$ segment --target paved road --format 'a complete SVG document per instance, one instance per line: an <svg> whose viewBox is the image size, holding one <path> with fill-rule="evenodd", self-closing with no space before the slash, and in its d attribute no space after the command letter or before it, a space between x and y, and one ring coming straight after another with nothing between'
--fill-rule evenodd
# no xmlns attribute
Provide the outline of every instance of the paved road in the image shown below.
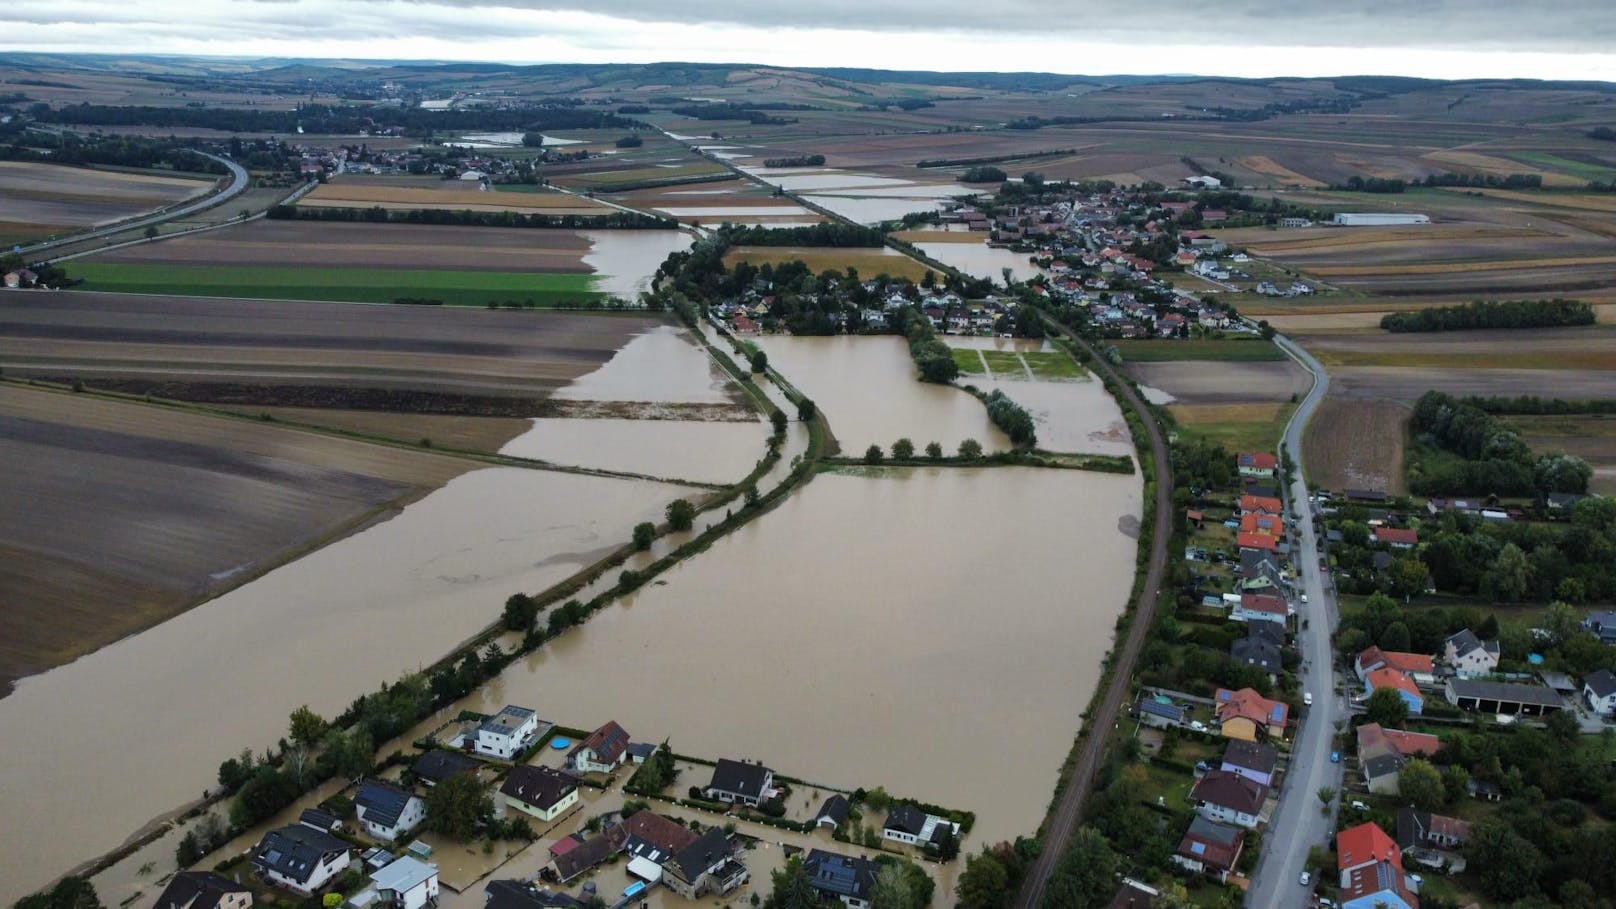
<svg viewBox="0 0 1616 909"><path fill-rule="evenodd" d="M1131 690L1135 662L1153 623L1157 599L1167 564L1167 546L1173 530L1172 477L1167 445L1159 427L1131 384L1120 380L1115 384L1131 408L1142 416L1150 441L1157 482L1153 541L1139 601L1126 640L1119 646L1113 672L1102 700L1088 720L1089 734L1084 740L1071 777L1060 796L1060 802L1043 839L1043 848L1014 902L1015 909L1041 909L1048 880L1079 824L1085 803L1103 759L1122 704ZM1067 335L1091 353L1093 369L1114 376L1113 368L1083 340Z"/></svg>
<svg viewBox="0 0 1616 909"><path fill-rule="evenodd" d="M28 256L70 243L77 243L185 217L189 215L223 203L245 191L251 182L246 170L229 159L203 152L197 153L224 165L229 169L232 181L223 191L204 197L193 202L144 217L77 233L23 248L21 254Z"/></svg>
<svg viewBox="0 0 1616 909"><path fill-rule="evenodd" d="M1314 376L1314 384L1287 426L1281 445L1295 466L1296 480L1289 493L1291 520L1300 533L1296 557L1300 587L1310 602L1298 605L1300 615L1298 643L1304 661L1301 679L1304 691L1313 693L1313 707L1304 709L1300 730L1295 739L1279 805L1263 839L1263 853L1248 892L1247 905L1256 909L1307 905L1309 889L1298 884L1310 846L1322 846L1333 829L1332 818L1323 814L1316 793L1322 787L1341 788L1341 765L1329 761L1335 724L1347 715L1334 690L1335 676L1330 634L1338 619L1333 590L1327 587L1318 560L1302 454L1302 436L1307 422L1327 392L1330 379L1321 364L1299 346L1279 335L1275 342Z"/></svg>

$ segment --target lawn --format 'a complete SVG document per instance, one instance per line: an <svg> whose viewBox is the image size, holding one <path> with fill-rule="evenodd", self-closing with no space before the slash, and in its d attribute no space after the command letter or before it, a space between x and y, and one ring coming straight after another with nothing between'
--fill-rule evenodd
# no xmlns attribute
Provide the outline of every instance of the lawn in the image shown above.
<svg viewBox="0 0 1616 909"><path fill-rule="evenodd" d="M961 373L969 375L985 375L983 362L977 350L973 349L951 348L951 354Z"/></svg>
<svg viewBox="0 0 1616 909"><path fill-rule="evenodd" d="M84 279L84 289L97 291L246 298L385 303L402 297L440 299L447 305L482 306L491 302L534 300L541 307L598 298L593 275L360 268L302 268L239 266L189 266L89 263L74 263L71 273Z"/></svg>
<svg viewBox="0 0 1616 909"><path fill-rule="evenodd" d="M1211 361L1276 361L1285 359L1284 353L1271 342L1259 339L1191 340L1124 340L1112 342L1125 362L1154 362L1196 360Z"/></svg>
<svg viewBox="0 0 1616 909"><path fill-rule="evenodd" d="M1258 420L1241 419L1211 422L1196 422L1180 419L1176 431L1182 436L1198 437L1219 443L1231 451L1273 451L1277 446L1286 424L1296 405L1287 403L1279 405L1261 405L1266 408L1273 407L1273 418ZM1168 411L1177 415L1179 408L1174 405L1168 405Z"/></svg>
<svg viewBox="0 0 1616 909"><path fill-rule="evenodd" d="M1194 784L1193 776L1180 771L1163 768L1155 765L1146 765L1146 780L1142 790L1142 801L1151 805L1161 805L1173 811L1184 811L1189 809L1189 793Z"/></svg>
<svg viewBox="0 0 1616 909"><path fill-rule="evenodd" d="M1086 377L1087 371L1069 356L1061 352L1055 352L1033 352L1021 354L1023 358L1031 368L1036 378L1043 379L1072 379Z"/></svg>
<svg viewBox="0 0 1616 909"><path fill-rule="evenodd" d="M1025 377L1026 373L1019 354L1012 351L1003 351L990 350L981 352L994 376L1020 379Z"/></svg>

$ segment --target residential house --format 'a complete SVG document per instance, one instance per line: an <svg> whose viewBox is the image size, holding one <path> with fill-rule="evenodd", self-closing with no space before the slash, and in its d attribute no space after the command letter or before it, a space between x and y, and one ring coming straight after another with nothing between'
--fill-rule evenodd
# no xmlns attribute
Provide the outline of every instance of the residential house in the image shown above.
<svg viewBox="0 0 1616 909"><path fill-rule="evenodd" d="M252 862L264 879L272 884L290 889L304 895L310 895L322 889L351 865L353 846L327 833L297 823L267 832L254 850Z"/></svg>
<svg viewBox="0 0 1616 909"><path fill-rule="evenodd" d="M426 807L424 800L393 784L378 780L367 780L360 785L354 800L358 820L366 833L377 839L392 842L416 827L425 819Z"/></svg>
<svg viewBox="0 0 1616 909"><path fill-rule="evenodd" d="M890 808L883 826L882 838L909 845L924 846L941 842L952 836L957 836L959 826L940 816L928 814L911 803L901 803Z"/></svg>
<svg viewBox="0 0 1616 909"><path fill-rule="evenodd" d="M1261 812L1270 788L1238 773L1219 770L1205 772L1196 782L1190 793L1190 798L1201 814L1209 819L1250 829L1255 827L1262 821Z"/></svg>
<svg viewBox="0 0 1616 909"><path fill-rule="evenodd" d="M816 827L826 827L834 831L847 819L850 807L847 798L840 794L835 794L826 799L816 816Z"/></svg>
<svg viewBox="0 0 1616 909"><path fill-rule="evenodd" d="M507 807L546 822L555 820L580 801L576 783L572 778L552 768L521 765L514 767L499 790Z"/></svg>
<svg viewBox="0 0 1616 909"><path fill-rule="evenodd" d="M1170 703L1166 703L1147 697L1139 701L1134 707L1133 714L1145 725L1157 728L1169 728L1183 725L1185 713L1184 709Z"/></svg>
<svg viewBox="0 0 1616 909"><path fill-rule="evenodd" d="M439 892L438 867L404 855L369 876L381 900L391 904L398 909L423 909L427 906L436 904Z"/></svg>
<svg viewBox="0 0 1616 909"><path fill-rule="evenodd" d="M1616 612L1608 611L1591 611L1582 622L1582 627L1599 637L1601 642L1608 645L1616 645Z"/></svg>
<svg viewBox="0 0 1616 909"><path fill-rule="evenodd" d="M495 880L485 885L485 903L483 909L585 909L586 903L572 896L539 888L534 883L524 880Z"/></svg>
<svg viewBox="0 0 1616 909"><path fill-rule="evenodd" d="M1243 477L1262 477L1271 478L1275 476L1278 466L1278 460L1276 456L1267 452L1244 452L1238 454L1237 459L1238 472Z"/></svg>
<svg viewBox="0 0 1616 909"><path fill-rule="evenodd" d="M1274 782L1273 778L1278 758L1278 751L1269 745L1253 742L1236 740L1229 743L1223 755L1219 769L1224 772L1235 773L1263 786L1272 786Z"/></svg>
<svg viewBox="0 0 1616 909"><path fill-rule="evenodd" d="M1452 668L1456 675L1466 678L1491 674L1496 671L1499 659L1499 645L1497 641L1482 641L1467 628L1447 638L1443 646L1444 662Z"/></svg>
<svg viewBox="0 0 1616 909"><path fill-rule="evenodd" d="M868 909L875 880L881 869L880 863L861 857L851 857L812 848L803 861L803 868L813 889L827 902L839 900L850 909Z"/></svg>
<svg viewBox="0 0 1616 909"><path fill-rule="evenodd" d="M1227 738L1254 741L1264 738L1282 736L1288 722L1288 704L1264 698L1251 688L1244 688L1237 691L1218 689L1214 697L1216 714L1221 724L1221 734Z"/></svg>
<svg viewBox="0 0 1616 909"><path fill-rule="evenodd" d="M1451 678L1445 681L1445 693L1448 701L1461 709L1485 713L1520 715L1546 715L1565 708L1565 701L1559 694L1546 686L1517 684L1462 678Z"/></svg>
<svg viewBox="0 0 1616 909"><path fill-rule="evenodd" d="M568 768L581 772L611 773L625 761L630 735L616 721L609 721L573 748L568 757Z"/></svg>
<svg viewBox="0 0 1616 909"><path fill-rule="evenodd" d="M1243 593L1240 597L1240 601L1231 612L1229 618L1234 621L1251 622L1264 622L1277 623L1282 626L1287 621L1288 609L1286 601L1277 596L1251 593Z"/></svg>
<svg viewBox="0 0 1616 909"><path fill-rule="evenodd" d="M1417 684L1434 684L1436 678L1433 658L1426 655L1392 651L1384 651L1374 645L1360 652L1355 662L1355 669L1360 681L1366 681L1370 672L1377 669L1386 668L1394 669L1406 674Z"/></svg>
<svg viewBox="0 0 1616 909"><path fill-rule="evenodd" d="M1449 850L1461 847L1468 841L1469 823L1462 820L1419 810L1411 806L1406 806L1398 810L1396 843L1406 852L1420 849L1437 850Z"/></svg>
<svg viewBox="0 0 1616 909"><path fill-rule="evenodd" d="M253 904L253 897L250 889L215 872L181 870L175 874L158 898L153 909L249 909Z"/></svg>
<svg viewBox="0 0 1616 909"><path fill-rule="evenodd" d="M1196 814L1181 840L1172 858L1175 863L1191 872L1208 874L1225 883L1230 873L1234 869L1243 847L1244 830L1238 827L1218 823Z"/></svg>
<svg viewBox="0 0 1616 909"><path fill-rule="evenodd" d="M1402 851L1393 839L1373 823L1366 823L1340 832L1337 837L1339 883L1342 909L1419 909L1413 883L1407 876L1402 866Z"/></svg>
<svg viewBox="0 0 1616 909"><path fill-rule="evenodd" d="M1370 539L1372 543L1388 545L1395 549L1412 549L1419 543L1418 534L1415 530L1377 526L1370 529Z"/></svg>
<svg viewBox="0 0 1616 909"><path fill-rule="evenodd" d="M1284 524L1281 516L1264 513L1246 513L1240 519L1239 534L1258 534L1268 536L1278 540L1284 536Z"/></svg>
<svg viewBox="0 0 1616 909"><path fill-rule="evenodd" d="M1583 696L1590 709L1601 716L1609 717L1616 712L1616 676L1606 669L1601 668L1584 677Z"/></svg>
<svg viewBox="0 0 1616 909"><path fill-rule="evenodd" d="M1240 566L1238 570L1239 586L1242 591L1276 593L1282 588L1283 575L1274 556L1268 552L1252 549L1241 549L1240 554Z"/></svg>
<svg viewBox="0 0 1616 909"><path fill-rule="evenodd" d="M1264 514L1274 516L1283 516L1283 506L1280 499L1273 497L1259 496L1244 494L1238 500L1239 510L1243 515L1252 514Z"/></svg>
<svg viewBox="0 0 1616 909"><path fill-rule="evenodd" d="M527 749L537 734L538 719L534 710L507 704L495 715L483 721L478 728L474 748L478 753L501 759L509 760Z"/></svg>
<svg viewBox="0 0 1616 909"><path fill-rule="evenodd" d="M735 803L756 807L773 796L773 772L760 763L720 759L715 766L709 783L703 791L706 798L727 803Z"/></svg>
<svg viewBox="0 0 1616 909"><path fill-rule="evenodd" d="M564 838L550 847L551 861L541 872L544 876L564 885L597 866L616 853L617 848L604 833L581 841L577 836Z"/></svg>
<svg viewBox="0 0 1616 909"><path fill-rule="evenodd" d="M1272 675L1281 671L1283 667L1282 649L1284 638L1283 626L1272 622L1247 622L1247 635L1231 642L1230 655L1233 663L1255 666Z"/></svg>
<svg viewBox="0 0 1616 909"><path fill-rule="evenodd" d="M1397 794L1400 771L1409 759L1416 756L1427 757L1434 756L1441 747L1437 736L1385 728L1373 722L1358 727L1356 734L1359 764L1369 791L1380 794Z"/></svg>
<svg viewBox="0 0 1616 909"><path fill-rule="evenodd" d="M1411 715L1418 715L1423 712L1424 696L1409 676L1400 670L1384 666L1368 672L1364 679L1366 697L1375 691L1384 688L1389 688L1398 692L1407 706Z"/></svg>
<svg viewBox="0 0 1616 909"><path fill-rule="evenodd" d="M1237 537L1237 544L1241 550L1254 550L1264 552L1276 552L1279 547L1279 540L1271 535L1258 533L1238 532Z"/></svg>
<svg viewBox="0 0 1616 909"><path fill-rule="evenodd" d="M730 893L749 879L749 873L741 863L733 858L732 848L727 836L721 828L709 827L691 844L666 861L663 866L662 883L674 892L687 899L698 899L709 893L724 894Z"/></svg>
<svg viewBox="0 0 1616 909"><path fill-rule="evenodd" d="M1104 909L1155 909L1157 900L1161 895L1159 890L1134 879L1124 877L1118 891Z"/></svg>
<svg viewBox="0 0 1616 909"><path fill-rule="evenodd" d="M411 770L418 781L424 786L430 788L458 773L473 772L480 766L479 762L461 752L442 749L434 749L419 756L411 765Z"/></svg>
<svg viewBox="0 0 1616 909"><path fill-rule="evenodd" d="M654 754L658 747L655 743L630 743L626 750L629 762L635 765L641 765Z"/></svg>

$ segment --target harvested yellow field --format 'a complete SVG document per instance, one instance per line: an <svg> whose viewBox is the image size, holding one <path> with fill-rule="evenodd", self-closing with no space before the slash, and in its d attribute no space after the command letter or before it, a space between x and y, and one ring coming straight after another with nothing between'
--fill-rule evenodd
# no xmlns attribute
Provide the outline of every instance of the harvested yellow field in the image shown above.
<svg viewBox="0 0 1616 909"><path fill-rule="evenodd" d="M1549 196L1520 191L1496 189L1469 189L1468 192L1479 193L1492 197L1547 206L1605 212L1616 212L1616 196L1585 194L1556 194Z"/></svg>
<svg viewBox="0 0 1616 909"><path fill-rule="evenodd" d="M1412 352L1402 353L1310 350L1324 365L1334 367L1360 366L1383 367L1421 367L1447 369L1490 370L1515 369L1575 370L1616 371L1616 351L1564 350L1541 350L1529 352L1464 353L1432 353ZM1508 346L1506 342L1501 342L1501 347Z"/></svg>
<svg viewBox="0 0 1616 909"><path fill-rule="evenodd" d="M1331 266L1320 265L1309 268L1310 273L1326 277L1339 277L1373 275L1401 275L1461 273L1481 271L1515 271L1528 268L1544 268L1590 266L1616 264L1616 256L1596 256L1592 257L1568 257L1496 261Z"/></svg>
<svg viewBox="0 0 1616 909"><path fill-rule="evenodd" d="M984 232L934 230L905 230L893 232L891 236L897 239L912 243L937 243L941 242L952 243L981 244L986 236Z"/></svg>
<svg viewBox="0 0 1616 909"><path fill-rule="evenodd" d="M1236 159L1236 163L1254 172L1279 179L1288 185L1299 185L1311 188L1325 188L1329 184L1301 174L1265 156L1250 156Z"/></svg>
<svg viewBox="0 0 1616 909"><path fill-rule="evenodd" d="M1297 333L1379 330L1380 319L1391 311L1383 308L1351 312L1298 313L1268 316L1266 320L1278 331L1288 334ZM1242 312L1250 312L1243 308Z"/></svg>
<svg viewBox="0 0 1616 909"><path fill-rule="evenodd" d="M1513 174L1536 174L1541 176L1544 187L1568 187L1581 188L1588 181L1565 174L1548 171L1515 161L1473 152L1443 150L1423 156L1429 160L1495 176L1504 177Z"/></svg>
<svg viewBox="0 0 1616 909"><path fill-rule="evenodd" d="M748 247L734 247L726 253L724 259L725 265L731 267L740 261L760 266L765 263L780 264L800 259L816 274L828 269L843 271L854 267L862 277L869 278L884 273L894 277L902 277L917 281L923 278L928 269L924 264L888 248Z"/></svg>
<svg viewBox="0 0 1616 909"><path fill-rule="evenodd" d="M1441 240L1476 240L1532 238L1557 236L1553 232L1529 228L1476 225L1426 225L1421 227L1351 228L1324 227L1279 231L1262 228L1250 228L1218 232L1218 238L1229 244L1244 246L1253 253L1265 256L1282 256L1288 253L1315 253L1340 250L1351 250L1380 245L1403 245L1411 243L1430 243Z"/></svg>
<svg viewBox="0 0 1616 909"><path fill-rule="evenodd" d="M598 215L612 211L609 207L595 201L560 193L496 193L471 190L445 190L353 184L329 183L317 188L298 204L314 207L376 207L405 210L437 209L441 210L512 211L560 215Z"/></svg>
<svg viewBox="0 0 1616 909"><path fill-rule="evenodd" d="M1203 424L1275 422L1281 419L1292 406L1286 403L1264 402L1226 404L1174 404L1169 407L1179 423L1193 425Z"/></svg>

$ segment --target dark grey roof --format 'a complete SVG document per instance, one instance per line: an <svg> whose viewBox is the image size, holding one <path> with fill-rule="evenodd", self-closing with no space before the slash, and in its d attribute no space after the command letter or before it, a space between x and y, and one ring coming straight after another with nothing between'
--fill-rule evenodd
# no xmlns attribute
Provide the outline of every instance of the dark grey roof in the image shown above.
<svg viewBox="0 0 1616 909"><path fill-rule="evenodd" d="M850 806L847 799L843 795L835 794L826 799L816 817L816 821L830 820L834 825L840 825L848 816Z"/></svg>
<svg viewBox="0 0 1616 909"><path fill-rule="evenodd" d="M1616 674L1612 674L1609 670L1602 668L1587 675L1584 680L1586 686L1591 689L1595 697L1604 698L1616 692Z"/></svg>
<svg viewBox="0 0 1616 909"><path fill-rule="evenodd" d="M1268 787L1233 772L1215 770L1206 772L1196 783L1191 792L1191 798L1198 802L1214 805L1253 815L1258 814L1268 793Z"/></svg>
<svg viewBox="0 0 1616 909"><path fill-rule="evenodd" d="M1278 753L1276 749L1268 745L1240 740L1234 740L1229 743L1223 756L1223 763L1265 774L1271 774L1277 763Z"/></svg>
<svg viewBox="0 0 1616 909"><path fill-rule="evenodd" d="M441 749L436 749L424 753L417 758L412 765L413 772L421 779L436 783L456 774L476 769L479 765L478 761L460 752Z"/></svg>
<svg viewBox="0 0 1616 909"><path fill-rule="evenodd" d="M1608 643L1616 642L1616 612L1608 611L1594 611L1589 613L1581 625L1598 635L1603 642Z"/></svg>
<svg viewBox="0 0 1616 909"><path fill-rule="evenodd" d="M720 759L715 766L708 789L730 793L752 799L761 799L764 787L770 773L769 769L760 764L749 763L727 759Z"/></svg>
<svg viewBox="0 0 1616 909"><path fill-rule="evenodd" d="M605 834L601 834L585 841L564 854L554 859L558 877L563 884L606 860L617 849Z"/></svg>
<svg viewBox="0 0 1616 909"><path fill-rule="evenodd" d="M1282 654L1279 646L1267 640L1254 636L1233 640L1230 649L1230 655L1233 661L1237 663L1256 666L1270 672L1278 672L1282 667ZM1270 622L1255 622L1250 625L1275 625Z"/></svg>
<svg viewBox="0 0 1616 909"><path fill-rule="evenodd" d="M521 765L512 769L500 790L501 794L511 797L544 811L548 811L576 789L576 783L569 777L552 768Z"/></svg>
<svg viewBox="0 0 1616 909"><path fill-rule="evenodd" d="M927 814L912 804L904 803L892 807L889 811L883 829L895 830L915 836L921 833L927 819Z"/></svg>
<svg viewBox="0 0 1616 909"><path fill-rule="evenodd" d="M1375 755L1362 763L1364 775L1371 780L1399 773L1404 761L1400 755L1393 753Z"/></svg>
<svg viewBox="0 0 1616 909"><path fill-rule="evenodd" d="M1260 622L1247 622L1246 637L1261 639L1282 647L1285 643L1286 637L1285 628L1279 623L1259 621Z"/></svg>
<svg viewBox="0 0 1616 909"><path fill-rule="evenodd" d="M1161 703L1152 699L1147 698L1139 703L1138 708L1141 713L1153 715L1176 722L1181 722L1184 714L1183 708L1174 705Z"/></svg>
<svg viewBox="0 0 1616 909"><path fill-rule="evenodd" d="M1479 680L1452 678L1447 682L1456 697L1508 702L1560 708L1564 706L1562 697L1551 689L1544 686L1519 684Z"/></svg>
<svg viewBox="0 0 1616 909"><path fill-rule="evenodd" d="M299 823L321 830L328 831L340 826L341 820L338 816L330 812L317 808L304 809L299 818Z"/></svg>
<svg viewBox="0 0 1616 909"><path fill-rule="evenodd" d="M485 909L581 909L587 904L569 895L540 889L530 882L519 880L495 880L485 886Z"/></svg>
<svg viewBox="0 0 1616 909"><path fill-rule="evenodd" d="M390 783L376 780L366 780L360 787L354 801L356 808L364 810L362 818L365 822L388 828L395 827L413 795Z"/></svg>
<svg viewBox="0 0 1616 909"><path fill-rule="evenodd" d="M533 716L535 712L531 709L507 704L500 712L483 721L479 726L479 730L508 735L516 728L524 724L527 719Z"/></svg>
<svg viewBox="0 0 1616 909"><path fill-rule="evenodd" d="M1399 809L1396 818L1396 833L1395 840L1400 848L1407 850L1422 844L1430 824L1430 813L1418 810L1410 805Z"/></svg>
<svg viewBox="0 0 1616 909"><path fill-rule="evenodd" d="M881 867L879 863L860 857L851 857L812 848L804 860L803 866L812 887L822 894L867 900Z"/></svg>
<svg viewBox="0 0 1616 909"><path fill-rule="evenodd" d="M212 871L179 871L160 895L153 909L214 909L222 896L230 893L249 892L248 888Z"/></svg>
<svg viewBox="0 0 1616 909"><path fill-rule="evenodd" d="M274 829L265 835L254 852L253 864L267 871L273 871L290 880L299 883L307 882L316 866L332 855L349 851L352 846L328 833L299 824Z"/></svg>
<svg viewBox="0 0 1616 909"><path fill-rule="evenodd" d="M671 864L678 875L687 882L694 883L701 874L729 859L732 853L728 838L721 828L709 827L697 840L678 852L671 860Z"/></svg>
<svg viewBox="0 0 1616 909"><path fill-rule="evenodd" d="M1377 551L1372 554L1371 559L1372 567L1376 570L1385 570L1391 567L1393 561L1393 557L1389 552L1381 551Z"/></svg>
<svg viewBox="0 0 1616 909"><path fill-rule="evenodd" d="M653 743L630 743L627 748L627 752L630 757L637 761L642 761L649 758L655 751L658 746Z"/></svg>
<svg viewBox="0 0 1616 909"><path fill-rule="evenodd" d="M1469 629L1467 628L1450 636L1445 642L1445 646L1450 643L1454 646L1456 655L1461 657L1470 652L1480 649L1496 654L1499 650L1497 642L1483 642Z"/></svg>
<svg viewBox="0 0 1616 909"><path fill-rule="evenodd" d="M1242 837L1242 830L1237 827L1218 823L1198 814L1193 817L1187 832L1201 839L1227 846L1231 846Z"/></svg>

